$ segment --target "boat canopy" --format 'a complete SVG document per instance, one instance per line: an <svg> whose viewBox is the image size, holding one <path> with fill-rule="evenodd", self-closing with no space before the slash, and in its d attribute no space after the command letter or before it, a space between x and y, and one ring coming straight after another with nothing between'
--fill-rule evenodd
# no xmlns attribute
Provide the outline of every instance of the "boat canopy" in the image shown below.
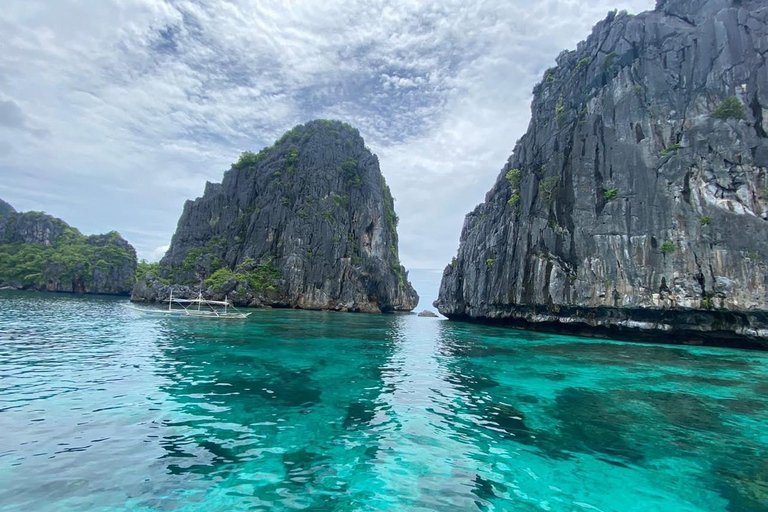
<svg viewBox="0 0 768 512"><path fill-rule="evenodd" d="M227 306L232 306L232 303L227 300L223 301L208 300L200 298L192 299L182 299L170 298L168 299L164 299L163 302L183 303L198 304L207 304Z"/></svg>

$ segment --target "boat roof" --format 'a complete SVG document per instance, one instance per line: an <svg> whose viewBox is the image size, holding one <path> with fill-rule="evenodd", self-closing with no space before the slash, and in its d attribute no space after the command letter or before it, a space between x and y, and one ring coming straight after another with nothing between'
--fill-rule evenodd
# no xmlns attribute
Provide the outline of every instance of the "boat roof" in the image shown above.
<svg viewBox="0 0 768 512"><path fill-rule="evenodd" d="M216 305L232 305L232 303L225 301L220 301L201 299L200 298L196 299L178 299L175 298L171 299L165 299L164 302L187 303L213 304Z"/></svg>

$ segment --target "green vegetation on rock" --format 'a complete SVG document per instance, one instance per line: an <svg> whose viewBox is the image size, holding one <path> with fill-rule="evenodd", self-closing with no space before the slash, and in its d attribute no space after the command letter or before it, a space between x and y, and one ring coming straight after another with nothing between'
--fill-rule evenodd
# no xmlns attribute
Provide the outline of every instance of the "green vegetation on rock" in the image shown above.
<svg viewBox="0 0 768 512"><path fill-rule="evenodd" d="M188 250L181 264L181 270L185 272L190 272L195 271L199 259L205 255L220 250L224 244L219 238L215 237L210 240L202 247L193 248ZM210 269L214 272L218 267Z"/></svg>
<svg viewBox="0 0 768 512"><path fill-rule="evenodd" d="M618 195L618 189L616 188L611 188L613 189L606 190L603 194L604 199L607 201L612 201L617 199Z"/></svg>
<svg viewBox="0 0 768 512"><path fill-rule="evenodd" d="M288 154L286 160L286 171L292 176L295 174L299 153L297 148L292 143L290 147L289 145Z"/></svg>
<svg viewBox="0 0 768 512"><path fill-rule="evenodd" d="M0 199L0 218L10 214L15 213L15 209L8 203Z"/></svg>
<svg viewBox="0 0 768 512"><path fill-rule="evenodd" d="M348 205L349 201L349 196L346 194L342 195L334 195L333 197L333 201L336 206L342 209L346 209Z"/></svg>
<svg viewBox="0 0 768 512"><path fill-rule="evenodd" d="M551 206L554 201L558 191L560 178L557 176L553 176L548 178L542 179L539 184L539 194L544 202Z"/></svg>
<svg viewBox="0 0 768 512"><path fill-rule="evenodd" d="M666 148L661 152L662 157L665 157L681 148L681 144L672 144Z"/></svg>
<svg viewBox="0 0 768 512"><path fill-rule="evenodd" d="M241 169L254 166L266 158L272 148L270 147L262 150L257 154L250 151L246 151L241 154L237 162L232 165L232 168L237 169Z"/></svg>
<svg viewBox="0 0 768 512"><path fill-rule="evenodd" d="M358 161L350 159L344 162L341 166L339 170L343 173L345 182L348 186L355 187L360 187L362 184L362 178L360 174L360 170L358 166Z"/></svg>
<svg viewBox="0 0 768 512"><path fill-rule="evenodd" d="M274 290L282 276L280 270L273 264L270 258L266 263L253 267L254 261L249 258L239 265L234 271L226 267L220 268L204 281L206 285L212 287L216 290L223 288L226 283L231 281L240 282L246 282L253 290Z"/></svg>
<svg viewBox="0 0 768 512"><path fill-rule="evenodd" d="M385 181L384 186L384 204L387 223L388 227L392 233L396 233L396 229L399 222L399 218L396 213L394 209L394 199L388 186Z"/></svg>
<svg viewBox="0 0 768 512"><path fill-rule="evenodd" d="M95 288L106 288L98 291L112 293L127 292L133 284L136 255L130 246L124 242L118 233L113 231L105 235L84 236L58 219L50 218L54 223L64 227L62 233L48 244L17 241L7 243L0 243L0 284L22 288L57 291L91 292ZM105 281L113 269L129 268L131 272L121 278L121 283L94 283L99 274ZM30 212L31 215L21 213L28 218L49 217L38 212Z"/></svg>
<svg viewBox="0 0 768 512"><path fill-rule="evenodd" d="M674 253L676 249L676 247L674 243L670 241L666 241L662 244L661 249L661 251L663 255Z"/></svg>
<svg viewBox="0 0 768 512"><path fill-rule="evenodd" d="M519 203L520 197L520 186L522 173L521 173L520 169L510 169L506 174L506 178L509 183L510 187L510 197L507 203L511 206L515 206Z"/></svg>
<svg viewBox="0 0 768 512"><path fill-rule="evenodd" d="M249 151L242 152L236 163L232 164L232 169L241 169L255 166L265 159L277 146L290 141L291 143L287 151L287 155L284 161L285 165L285 169L291 176L295 173L298 160L298 149L293 143L299 143L305 141L314 133L317 128L310 130L301 131L302 126L298 125L285 133L271 146L267 147L256 153ZM347 123L338 121L322 119L314 123L318 127L340 127L345 130L352 132L357 133L357 130Z"/></svg>
<svg viewBox="0 0 768 512"><path fill-rule="evenodd" d="M520 186L521 178L522 174L520 169L512 169L506 173L506 178L510 184L511 189L516 189Z"/></svg>
<svg viewBox="0 0 768 512"><path fill-rule="evenodd" d="M159 276L160 270L160 264L157 262L147 262L144 258L138 262L136 272L136 281L142 278L149 273Z"/></svg>
<svg viewBox="0 0 768 512"><path fill-rule="evenodd" d="M346 122L337 120L321 119L317 119L316 123L325 127L334 127L339 125L346 130L355 133L359 132L353 126Z"/></svg>
<svg viewBox="0 0 768 512"><path fill-rule="evenodd" d="M555 119L558 126L562 126L565 121L565 113L564 98L560 97L557 104L555 108Z"/></svg>
<svg viewBox="0 0 768 512"><path fill-rule="evenodd" d="M746 119L746 112L742 103L738 97L732 96L726 98L723 102L719 104L712 114L712 117L724 120L731 119L736 119L741 120Z"/></svg>

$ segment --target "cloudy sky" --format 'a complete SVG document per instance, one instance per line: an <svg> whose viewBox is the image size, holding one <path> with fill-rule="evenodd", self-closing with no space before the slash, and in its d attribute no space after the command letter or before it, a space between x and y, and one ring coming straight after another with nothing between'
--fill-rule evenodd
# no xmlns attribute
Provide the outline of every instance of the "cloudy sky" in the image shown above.
<svg viewBox="0 0 768 512"><path fill-rule="evenodd" d="M201 195L206 180L217 181L242 150L259 150L293 126L314 118L337 118L356 126L376 154L397 201L401 259L408 268L442 268L456 252L463 216L482 200L529 121L530 91L561 50L572 49L613 7L636 12L653 8L654 0L476 0L439 2L359 0L290 1L220 0L7 0L0 11L0 196L20 210L42 210L62 218L86 234L117 230L135 246L140 257L157 260L169 242L185 200Z"/></svg>

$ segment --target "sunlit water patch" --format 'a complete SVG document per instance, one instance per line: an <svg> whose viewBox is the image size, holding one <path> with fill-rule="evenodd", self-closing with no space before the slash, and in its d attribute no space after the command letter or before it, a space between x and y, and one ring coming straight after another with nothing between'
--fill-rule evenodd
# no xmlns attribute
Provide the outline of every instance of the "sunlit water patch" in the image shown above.
<svg viewBox="0 0 768 512"><path fill-rule="evenodd" d="M768 355L759 352L619 343L555 336L404 315L379 316L282 310L256 310L246 322L143 318L122 307L123 300L0 292L0 511L138 510L143 511L315 510L320 511L432 510L669 511L768 511Z"/></svg>

